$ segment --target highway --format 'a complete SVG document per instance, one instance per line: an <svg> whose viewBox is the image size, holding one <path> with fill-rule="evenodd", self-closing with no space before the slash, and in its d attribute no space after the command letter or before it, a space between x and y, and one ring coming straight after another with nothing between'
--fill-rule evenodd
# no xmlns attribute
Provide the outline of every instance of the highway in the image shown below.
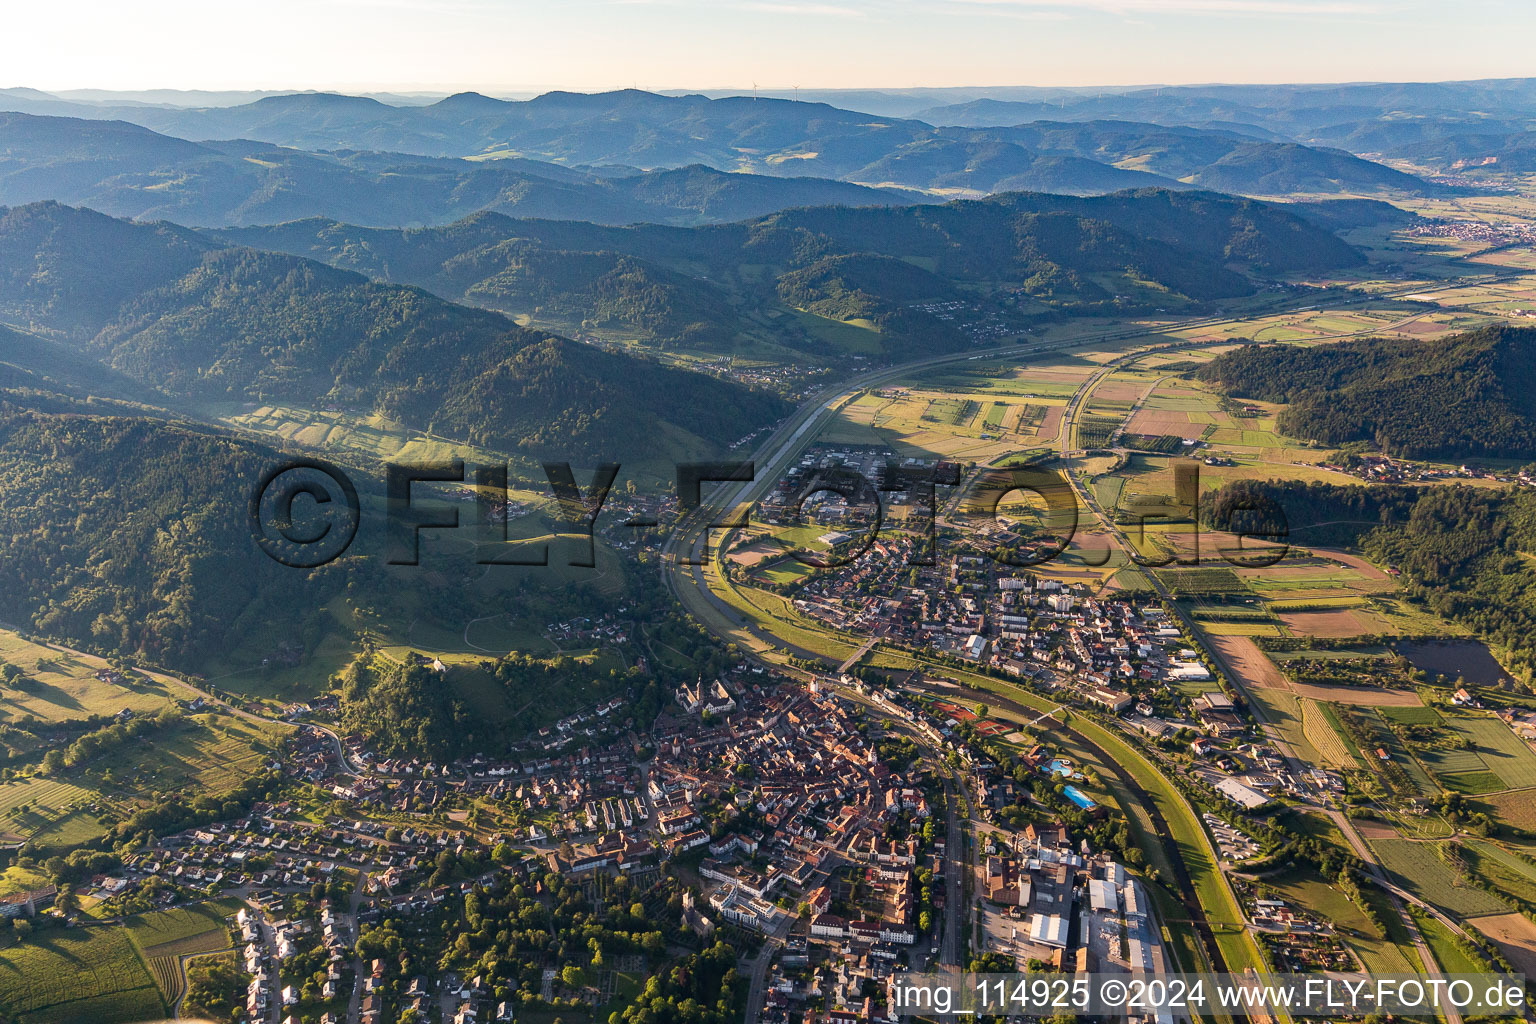
<svg viewBox="0 0 1536 1024"><path fill-rule="evenodd" d="M1364 841L1347 815L1333 807L1310 783L1309 766L1285 740L1275 725L1266 718L1263 704L1253 699L1242 676L1219 651L1203 642L1203 636L1195 622L1183 613L1164 584L1155 573L1147 571L1144 575L1153 590L1183 621L1190 635L1200 639L1201 646L1243 697L1250 711L1299 784L1305 797L1321 804L1369 871L1373 881L1385 890L1405 929L1412 939L1428 976L1435 979L1443 978L1427 942L1404 905L1405 898L1425 907L1438 918L1444 916L1390 881L1374 852ZM1072 473L1066 473L1080 502L1111 535L1129 558L1134 558L1136 550L1120 528L1099 504L1095 496ZM1073 424L1087 397L1102 378L1112 372L1115 363L1134 361L1134 357L1121 357L1086 381L1072 399L1064 416L1060 444L1064 456L1067 452ZM1447 1024L1462 1024L1462 1017L1452 1006L1444 1010ZM1230 889L1225 870L1221 870L1222 883ZM1447 920L1458 933L1462 927Z"/></svg>
<svg viewBox="0 0 1536 1024"><path fill-rule="evenodd" d="M809 398L760 444L751 458L757 470L753 482L720 484L701 500L700 507L681 519L663 546L664 562L674 564L679 553L696 551L699 539L690 536L707 522L718 521L726 510L738 509L758 499L782 478L783 471L845 405L865 390L908 377L919 371L969 361L1010 359L1051 354L1113 341L1167 335L1171 332L1244 323L1258 318L1315 311L1318 303L1281 302L1269 308L1252 310L1240 316L1211 316L1154 325L1121 325L1066 338L973 351L968 350L932 356L866 372L839 385L832 385ZM1328 303L1331 309L1375 304L1410 295L1424 295L1522 276L1527 272L1515 267L1456 279L1442 285L1410 286L1376 294L1340 297ZM1218 342L1167 341L1118 357L1116 363L1165 348L1184 348L1233 343L1231 338ZM1419 311L1377 330L1345 333L1321 337L1340 338L1385 332L1423 316ZM1071 438L1064 414L1061 440ZM1075 397L1080 405L1084 392Z"/></svg>
<svg viewBox="0 0 1536 1024"><path fill-rule="evenodd" d="M748 636L762 645L803 657L819 657L753 624L709 589L702 567L709 559L710 523L723 521L728 512L736 518L778 483L792 464L847 404L869 389L906 378L919 371L979 359L993 360L1026 359L1096 344L1188 329L1239 323L1261 316L1313 310L1315 303L1283 307L1238 317L1213 317L1154 327L1121 327L1062 340L935 356L872 371L817 393L790 416L755 450L753 480L720 484L702 496L698 508L684 512L662 546L662 574L669 591L708 629L727 640ZM961 874L965 863L964 833L952 811L948 824L946 870L947 899L940 960L947 965L959 963L963 894ZM1174 341L1148 346L1115 358L1093 374L1073 396L1062 419L1057 448L1064 456L1071 452L1077 421L1094 386L1121 365L1162 349L1231 344L1230 338L1212 342ZM1219 970L1224 962L1186 871L1176 880L1184 893L1185 906ZM1067 473L1075 494L1129 556L1136 550L1087 490ZM761 1003L761 986L775 942L770 941L752 966L752 1000L748 1012L748 1024L755 1024ZM1341 300L1329 305L1342 306L1377 303L1404 294L1428 294L1435 287ZM1435 968L1426 943L1398 903L1428 971ZM1218 868L1220 883L1238 906L1225 874ZM1160 598L1170 597L1159 581L1147 574ZM1496 279L1514 274L1510 271L1484 274L1481 279ZM1465 287L1471 281L1462 279L1444 287ZM1121 781L1138 792L1128 774ZM1213 863L1221 863L1212 848ZM1458 1017L1446 1024L1462 1024ZM1148 799L1148 811L1157 811Z"/></svg>

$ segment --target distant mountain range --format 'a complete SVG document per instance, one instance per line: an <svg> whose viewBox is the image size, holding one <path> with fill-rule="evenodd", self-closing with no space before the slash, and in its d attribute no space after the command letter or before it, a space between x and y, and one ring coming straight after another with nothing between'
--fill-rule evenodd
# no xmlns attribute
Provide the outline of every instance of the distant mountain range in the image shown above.
<svg viewBox="0 0 1536 1024"><path fill-rule="evenodd" d="M1408 116L1465 115L1470 109L1490 113L1529 113L1536 108L1536 78L1423 83L1214 84L1105 89L1057 90L1049 96L1009 96L996 93L914 111L912 115L939 124L982 126L1050 117L1063 120L1127 118L1169 123L1200 124L1216 121L1270 128L1274 126L1311 126L1395 111Z"/></svg>
<svg viewBox="0 0 1536 1024"><path fill-rule="evenodd" d="M197 143L166 136L127 122L0 113L0 204L20 205L45 199L86 206L115 216L168 220L194 226L230 226L324 216L366 225L423 225L447 223L483 209L523 216L623 224L639 222L690 224L740 220L795 206L907 204L926 200L919 192L871 188L825 179L726 173L698 165L652 172L610 168L600 173L518 158L481 161L360 152L312 153L248 141Z"/></svg>
<svg viewBox="0 0 1536 1024"><path fill-rule="evenodd" d="M419 289L383 284L311 260L221 244L181 227L120 221L94 212L47 203L0 211L0 316L49 334L53 353L62 348L160 396L168 407L195 410L230 400L338 405L501 450L590 459L639 460L701 455L783 416L789 407L779 398L707 376L601 350L517 325L498 313L456 305Z"/></svg>
<svg viewBox="0 0 1536 1024"><path fill-rule="evenodd" d="M1359 252L1284 206L1214 194L1153 189L1094 197L1014 193L938 206L854 209L832 207L791 210L744 223L683 229L641 225L623 228L478 215L448 227L417 230L368 229L320 220L220 232L225 241L319 259L378 279L409 284L568 332L613 330L661 344L726 350L754 340L825 354L837 351L825 328L829 322L859 324L866 344L889 354L951 350L971 344L986 323L1019 330L1042 314L1186 308L1255 291L1255 279L1336 270L1361 263ZM1356 205L1349 217L1372 217L1374 210ZM1305 207L1306 219L1323 215Z"/></svg>
<svg viewBox="0 0 1536 1024"><path fill-rule="evenodd" d="M1527 383L1536 378L1536 329L1496 325L1436 340L1366 339L1316 347L1281 345L1247 346L1217 357L1200 370L1199 376L1220 384L1236 395L1290 404L1280 417L1279 428L1287 434L1335 445L1358 441L1375 443L1390 453L1412 457L1463 457L1536 458L1536 399Z"/></svg>
<svg viewBox="0 0 1536 1024"><path fill-rule="evenodd" d="M0 94L0 104L24 113L122 120L182 139L237 139L307 151L483 158L509 156L576 167L615 166L655 170L696 165L780 177L808 176L876 186L983 193L1023 189L1084 194L1147 186L1212 188L1245 193L1426 190L1425 181L1343 152L1300 145L1279 136L1223 127L1193 128L1127 121L1041 121L994 127L938 127L920 120L883 117L816 103L742 97L667 96L630 90L599 94L551 93L526 101L504 101L466 92L423 106L393 106L368 98L327 94L274 95L243 105L217 107L105 106Z"/></svg>
<svg viewBox="0 0 1536 1024"><path fill-rule="evenodd" d="M1116 119L1230 130L1264 139L1342 148L1360 156L1398 158L1445 172L1483 165L1522 172L1536 168L1536 78L1437 83L1360 83L1340 85L1208 86L1159 87L1127 90L1061 92L1048 97L980 97L912 112L912 116L937 125L978 128L1013 125L1045 118L1076 122Z"/></svg>

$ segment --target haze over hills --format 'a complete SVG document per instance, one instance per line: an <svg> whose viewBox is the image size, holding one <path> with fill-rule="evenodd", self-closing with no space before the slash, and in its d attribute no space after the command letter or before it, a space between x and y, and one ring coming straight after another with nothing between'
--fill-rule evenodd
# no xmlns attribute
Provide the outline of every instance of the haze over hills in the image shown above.
<svg viewBox="0 0 1536 1024"><path fill-rule="evenodd" d="M925 201L921 193L870 188L824 179L724 173L700 165L650 172L608 168L601 173L530 160L475 161L363 152L311 153L247 141L191 143L124 122L0 113L0 204L19 205L44 199L83 205L117 216L209 226L267 223L321 215L370 226L442 224L481 210L610 224L716 222L743 219L802 204L882 205Z"/></svg>
<svg viewBox="0 0 1536 1024"><path fill-rule="evenodd" d="M928 108L958 104L980 98L1011 100L1050 100L1090 93L1137 91L1145 86L1105 87L1062 87L1018 86L1010 87L951 87L880 89L815 88L789 89L761 88L759 96L827 104L846 109L897 117L909 117ZM141 90L0 88L0 99L11 97L37 103L49 102L79 111L126 105L181 107L208 107L244 105L269 96L314 93L313 89L217 90L181 89L153 89ZM412 93L365 92L357 94L395 105L427 105L453 94L454 89ZM747 89L659 89L657 94L670 96L697 95L718 98L747 94ZM481 90L498 99L528 100L548 90Z"/></svg>
<svg viewBox="0 0 1536 1024"><path fill-rule="evenodd" d="M596 349L518 326L497 313L459 306L418 289L382 284L307 259L220 245L185 229L163 224L140 225L50 203L12 209L0 215L0 315L51 331L79 353L187 408L230 399L335 404L504 450L605 459L661 458L704 452L781 417L788 408L780 399L706 376Z"/></svg>
<svg viewBox="0 0 1536 1024"><path fill-rule="evenodd" d="M455 299L575 330L619 329L656 342L724 349L755 339L826 353L829 345L805 312L830 321L856 321L869 330L868 343L887 353L921 353L973 344L960 322L991 317L1020 326L1029 316L1062 311L1126 311L1184 307L1254 292L1253 279L1344 268L1361 262L1360 254L1325 230L1277 205L1205 193L1148 190L1088 198L1021 193L942 205L855 210L835 207L790 210L745 223L684 229L647 226L608 228L588 224L514 220L486 213L444 228L402 231L359 228L323 220L223 232L220 236L244 245L318 258L378 279L414 284ZM934 303L952 303L968 312L958 320L928 310Z"/></svg>
<svg viewBox="0 0 1536 1024"><path fill-rule="evenodd" d="M1010 123L1047 116L1073 120L1111 117L1194 124L1220 120L1261 125L1279 124L1307 126L1368 112L1411 111L1417 114L1465 114L1468 110L1510 114L1530 113L1536 106L1536 78L1430 82L1394 82L1156 85L1135 88L1058 90L1048 97L1035 98L1006 95L1004 90L914 112L914 116L940 124L975 125Z"/></svg>
<svg viewBox="0 0 1536 1024"><path fill-rule="evenodd" d="M1536 78L1436 83L1360 83L1337 85L1224 85L1159 87L1059 94L1048 98L980 97L914 112L910 115L934 124L981 128L1010 125L1046 118L1077 122L1109 118L1232 130L1267 139L1343 148L1354 154L1399 158L1445 172L1491 160L1504 169L1527 170L1536 164Z"/></svg>
<svg viewBox="0 0 1536 1024"><path fill-rule="evenodd" d="M1367 339L1317 347L1249 346L1220 355L1199 371L1200 378L1220 383L1235 395L1289 404L1278 424L1285 433L1332 445L1371 441L1390 453L1411 457L1536 458L1536 400L1527 384L1536 377L1536 329L1495 325L1437 340Z"/></svg>
<svg viewBox="0 0 1536 1024"><path fill-rule="evenodd" d="M367 98L325 94L280 95L229 108L85 107L14 97L0 101L23 112L119 119L184 139L243 139L309 151L354 150L448 157L510 155L573 166L616 165L654 169L694 165L780 176L812 176L875 185L988 192L1024 189L1087 193L1150 185L1210 187L1253 192L1282 188L1311 191L1425 190L1425 182L1342 152L1327 152L1238 131L1110 122L1082 124L1054 121L989 128L937 127L922 121L887 118L815 103L745 97L670 96L629 90L599 94L551 93L526 101L503 101L468 92L426 106L396 107Z"/></svg>

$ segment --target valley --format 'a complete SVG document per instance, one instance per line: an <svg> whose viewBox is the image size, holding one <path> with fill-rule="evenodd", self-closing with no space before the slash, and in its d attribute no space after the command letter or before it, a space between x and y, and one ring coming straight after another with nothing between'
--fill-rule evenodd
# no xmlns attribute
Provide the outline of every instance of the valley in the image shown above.
<svg viewBox="0 0 1536 1024"><path fill-rule="evenodd" d="M0 1016L9 1022L204 1020L305 1024L866 1024L904 1019L891 993L910 974L1530 975L1536 968L1536 447L1527 381L1536 344L1536 206L1518 117L1501 113L1483 141L1408 85L1339 87L1361 106L1319 119L1301 87L1134 90L864 110L780 97L551 92L523 101L462 92L417 103L312 92L203 106L0 94L0 748ZM1449 82L1436 103L1524 104L1524 86ZM1440 127L1414 135L1371 106L1397 102ZM340 532L346 540L318 564L289 556ZM1229 1012L1182 1009L1170 1021L1227 1021ZM283 466L309 482L270 490ZM1492 1018L1445 1008L1445 1024Z"/></svg>

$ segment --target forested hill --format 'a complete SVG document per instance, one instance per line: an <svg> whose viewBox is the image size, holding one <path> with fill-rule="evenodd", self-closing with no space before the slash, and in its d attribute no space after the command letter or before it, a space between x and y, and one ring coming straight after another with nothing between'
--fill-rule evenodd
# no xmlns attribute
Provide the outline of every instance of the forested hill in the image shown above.
<svg viewBox="0 0 1536 1024"><path fill-rule="evenodd" d="M1536 679L1536 544L1536 493L1523 489L1494 490L1470 486L1396 487L1324 484L1319 482L1242 480L1201 495L1201 517L1215 529L1231 529L1237 522L1246 533L1275 530L1280 511L1292 543L1303 545L1318 538L1308 525L1352 522L1358 548L1377 565L1397 567L1404 594L1437 615L1462 623L1499 647L1503 664L1527 685Z"/></svg>
<svg viewBox="0 0 1536 1024"><path fill-rule="evenodd" d="M1005 126L945 127L917 120L882 117L823 104L750 97L662 96L634 89L598 94L554 92L526 101L502 101L467 92L426 106L398 107L361 97L320 94L273 96L238 106L203 108L61 104L55 100L0 95L0 106L36 114L75 114L90 118L116 118L184 139L241 139L311 151L360 150L437 157L517 156L568 165L661 169L694 165L780 176L802 175L931 190L1096 192L1147 185L1226 189L1259 194L1431 189L1426 181L1340 150L1318 149L1270 134L1147 123L1142 120L1044 121L1021 117Z"/></svg>
<svg viewBox="0 0 1536 1024"><path fill-rule="evenodd" d="M300 637L332 590L326 569L313 576L279 566L251 542L246 509L252 483L279 458L272 449L197 426L151 418L91 415L65 397L2 390L17 383L35 384L37 379L0 367L0 522L5 522L4 586L0 588L0 619L106 650L147 656L162 663L189 664L227 645L232 628Z"/></svg>
<svg viewBox="0 0 1536 1024"><path fill-rule="evenodd" d="M420 285L443 295L570 330L611 327L657 341L727 348L744 338L768 335L778 344L814 349L821 343L796 312L872 326L884 351L896 354L957 348L969 343L955 323L916 307L950 302L1025 324L1029 315L1056 311L1121 313L1183 307L1253 293L1256 280L1358 265L1361 255L1326 230L1277 205L1213 194L1152 189L1088 198L1022 192L937 206L859 209L820 207L792 210L737 224L678 229L648 225L613 228L570 222L515 220L486 213L440 229L374 230L319 220L228 231L218 236L242 244L312 257L383 280Z"/></svg>
<svg viewBox="0 0 1536 1024"><path fill-rule="evenodd" d="M0 212L0 316L55 331L81 355L161 392L173 406L234 399L336 404L499 449L618 461L706 453L784 415L787 407L779 398L706 376L598 350L553 335L521 328L498 313L456 305L419 289L379 283L308 259L223 245L171 226L120 221L94 212L45 203Z"/></svg>
<svg viewBox="0 0 1536 1024"><path fill-rule="evenodd" d="M0 359L0 606L0 622L98 652L202 674L260 670L266 660L291 664L329 645L351 646L360 627L333 602L348 593L391 631L426 622L454 634L481 617L514 617L540 623L608 610L626 589L597 588L603 570L584 577L508 568L498 579L467 588L462 581L484 575L478 552L449 545L425 553L437 572L387 566L382 481L365 466L343 465L359 491L362 521L355 543L337 560L312 571L281 565L253 540L248 504L262 476L300 454L300 449L95 398L76 390L54 391L44 378ZM550 703L508 702L506 715L482 716L435 739L456 752L505 746L509 733L547 722L546 712L606 677L607 670L559 662L497 671L508 686L540 685ZM387 724L387 694L380 694L375 727ZM0 328L0 347L16 336ZM438 695L427 702L445 706L450 698ZM311 678L323 685L324 670Z"/></svg>
<svg viewBox="0 0 1536 1024"><path fill-rule="evenodd" d="M52 200L93 208L112 215L206 226L269 223L320 215L369 225L443 224L486 209L519 216L625 224L639 222L691 224L730 221L812 204L893 205L923 200L921 193L868 187L830 179L727 172L699 165L649 171L611 167L600 172L526 159L469 160L350 150L316 153L245 140L192 143L125 122L0 113L0 205Z"/></svg>
<svg viewBox="0 0 1536 1024"><path fill-rule="evenodd" d="M1493 325L1438 340L1368 339L1321 346L1251 345L1220 355L1198 372L1203 379L1216 382L1235 395L1290 404L1281 414L1278 426L1285 434L1335 445L1353 441L1372 441L1388 452L1411 457L1536 457L1536 395L1530 384L1536 377L1536 328Z"/></svg>

